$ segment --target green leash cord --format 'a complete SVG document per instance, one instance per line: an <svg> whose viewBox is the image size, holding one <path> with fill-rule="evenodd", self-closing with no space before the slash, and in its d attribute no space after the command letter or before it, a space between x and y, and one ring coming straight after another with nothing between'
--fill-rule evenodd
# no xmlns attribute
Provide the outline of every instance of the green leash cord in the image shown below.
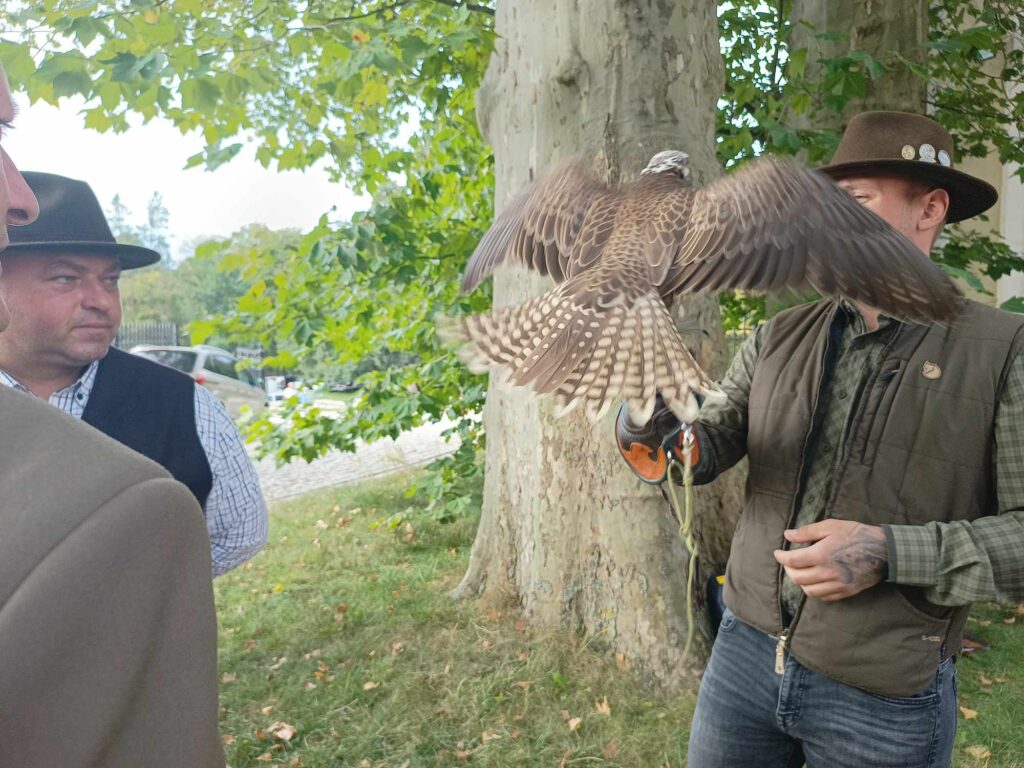
<svg viewBox="0 0 1024 768"><path fill-rule="evenodd" d="M672 477L673 469L679 467L680 462L673 456L670 460L666 475L669 498L679 524L679 534L689 555L686 589L687 635L683 652L683 660L688 659L696 629L693 607L694 587L698 549L692 530L693 506L692 492L693 476L691 461L693 439L690 435L684 444L681 482L684 489L683 505L680 505L677 489Z"/></svg>

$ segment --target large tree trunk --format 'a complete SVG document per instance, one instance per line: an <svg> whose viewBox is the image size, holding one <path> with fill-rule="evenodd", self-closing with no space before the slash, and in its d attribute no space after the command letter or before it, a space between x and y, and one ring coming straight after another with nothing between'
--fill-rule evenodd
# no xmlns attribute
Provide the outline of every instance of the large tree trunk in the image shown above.
<svg viewBox="0 0 1024 768"><path fill-rule="evenodd" d="M511 598L530 619L575 630L640 660L654 679L673 689L686 678L681 651L687 634L685 580L687 557L661 495L632 476L614 449L611 416L593 429L580 412L556 421L549 403L491 380L484 417L488 441L483 515L468 570L456 594ZM715 105L723 87L715 4L707 0L510 0L498 4L496 26L499 40L477 102L481 125L495 152L498 204L557 159L579 155L612 182L633 178L655 152L671 147L687 151L698 183L719 174L714 152ZM697 495L704 560L708 564L723 564L741 498L736 477ZM716 376L725 368L725 346L715 299L706 297L688 302L680 326L700 362ZM516 304L550 286L549 280L520 271L497 275L494 306ZM696 661L705 650L698 643Z"/></svg>
<svg viewBox="0 0 1024 768"><path fill-rule="evenodd" d="M925 81L901 60L924 63L928 35L928 0L871 0L867 2L851 2L847 0L794 0L791 17L794 25L790 47L794 50L805 47L809 50L808 75L813 77L821 72L820 58L834 58L855 51L864 51L887 66L887 72L876 81L870 82L865 96L851 99L841 114L832 118L833 126L840 127L854 114L866 110L891 110L924 113L926 89ZM820 112L813 117L818 128L828 127L829 115ZM833 39L824 40L814 37L824 33L832 34Z"/></svg>

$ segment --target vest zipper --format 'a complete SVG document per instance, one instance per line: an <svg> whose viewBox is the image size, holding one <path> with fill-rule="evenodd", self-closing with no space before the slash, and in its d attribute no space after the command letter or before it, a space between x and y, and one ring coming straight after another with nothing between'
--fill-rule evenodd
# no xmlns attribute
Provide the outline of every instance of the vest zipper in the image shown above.
<svg viewBox="0 0 1024 768"><path fill-rule="evenodd" d="M811 428L805 440L798 477L798 483L786 528L790 528L795 521L798 513L797 502L802 496L803 477L807 454L812 438L821 426L814 421L820 399L832 344L833 329L838 313L843 310L837 303L832 312L828 324L828 329L822 356L822 373L816 389L815 401L812 410L812 419ZM782 617L786 614L782 599L784 568L779 564L777 580L777 601L782 630L777 640L775 652L775 672L780 675L784 674L785 654L807 596L802 595L797 605L796 611L788 624L782 624ZM789 542L783 538L782 550L789 551Z"/></svg>
<svg viewBox="0 0 1024 768"><path fill-rule="evenodd" d="M775 673L781 675L785 672L785 654L807 598L806 594L802 594L798 602L792 619L779 635L775 650ZM866 404L862 397L851 415L851 419L840 459L844 462L848 455L856 430L849 427L858 423L859 413ZM887 355L895 343L904 324L899 324L894 330L891 338L887 341L879 362L879 370ZM824 507L824 516L818 520L826 518L838 492L838 485L836 483ZM782 584L784 569L779 565L778 588L780 617L783 613L782 598ZM831 332L824 345L823 360L827 362L831 338ZM797 516L795 499L787 527L791 527ZM864 389L865 393L871 390L881 370L875 372L868 385ZM784 541L783 548L788 551L789 543ZM800 472L802 480L804 464L802 461ZM821 385L819 381L818 398L820 399ZM813 412L815 413L819 402L815 403Z"/></svg>

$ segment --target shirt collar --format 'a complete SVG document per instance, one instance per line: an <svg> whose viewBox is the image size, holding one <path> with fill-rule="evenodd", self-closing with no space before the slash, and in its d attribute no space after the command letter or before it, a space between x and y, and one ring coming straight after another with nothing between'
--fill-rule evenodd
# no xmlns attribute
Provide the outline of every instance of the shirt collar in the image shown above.
<svg viewBox="0 0 1024 768"><path fill-rule="evenodd" d="M69 386L53 393L52 398L66 394L81 394L83 399L87 399L94 384L99 364L99 361L95 361L86 367L78 379ZM0 384L24 392L29 392L28 388L4 370L0 368Z"/></svg>
<svg viewBox="0 0 1024 768"><path fill-rule="evenodd" d="M856 336L874 332L868 330L867 324L864 318L861 314L851 303L844 299L839 302L840 308L848 314L849 326ZM878 316L878 328L875 330L883 330L900 321L881 313Z"/></svg>

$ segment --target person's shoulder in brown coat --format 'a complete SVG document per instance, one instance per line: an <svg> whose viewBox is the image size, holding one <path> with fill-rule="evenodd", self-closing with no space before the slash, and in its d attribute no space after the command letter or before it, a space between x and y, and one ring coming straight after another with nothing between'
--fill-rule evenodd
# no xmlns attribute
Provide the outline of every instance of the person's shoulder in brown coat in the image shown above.
<svg viewBox="0 0 1024 768"><path fill-rule="evenodd" d="M212 592L209 543L201 512L193 496L156 464L28 395L0 387L0 755L0 764L28 768L206 768L225 766L217 725L216 624Z"/></svg>

